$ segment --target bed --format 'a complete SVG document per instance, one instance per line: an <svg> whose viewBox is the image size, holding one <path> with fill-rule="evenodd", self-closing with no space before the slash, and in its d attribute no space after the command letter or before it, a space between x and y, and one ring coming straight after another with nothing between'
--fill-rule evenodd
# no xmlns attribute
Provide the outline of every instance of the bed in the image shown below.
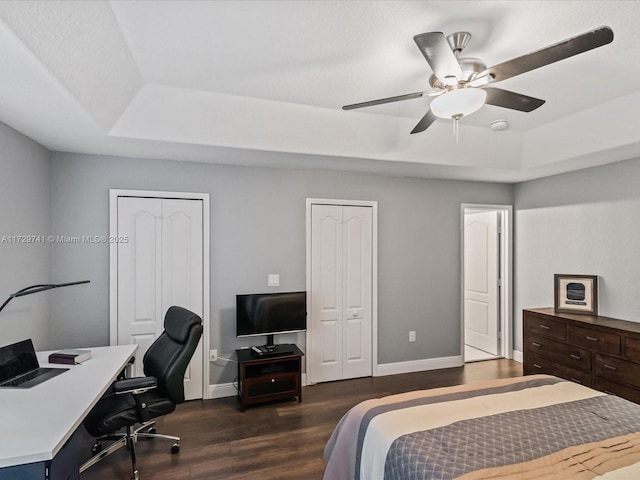
<svg viewBox="0 0 640 480"><path fill-rule="evenodd" d="M326 469L323 480L412 480L445 479L476 480L497 478L503 480L516 479L627 480L640 479L640 405L558 378L546 375L532 375L466 385L411 392L362 402L347 412L337 425L325 448Z"/></svg>

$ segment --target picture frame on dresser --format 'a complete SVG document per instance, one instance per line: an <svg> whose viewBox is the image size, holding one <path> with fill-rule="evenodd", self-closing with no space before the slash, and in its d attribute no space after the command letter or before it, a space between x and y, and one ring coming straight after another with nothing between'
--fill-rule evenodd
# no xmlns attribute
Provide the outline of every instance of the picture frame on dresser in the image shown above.
<svg viewBox="0 0 640 480"><path fill-rule="evenodd" d="M598 276L594 275L554 274L554 309L558 312L578 314L598 315Z"/></svg>

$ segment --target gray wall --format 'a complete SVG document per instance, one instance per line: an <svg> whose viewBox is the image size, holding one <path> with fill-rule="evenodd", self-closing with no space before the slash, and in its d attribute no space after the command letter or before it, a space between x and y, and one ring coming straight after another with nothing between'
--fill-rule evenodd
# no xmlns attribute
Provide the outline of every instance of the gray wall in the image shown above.
<svg viewBox="0 0 640 480"><path fill-rule="evenodd" d="M46 240L51 228L50 185L50 151L0 122L0 206L0 269L0 303L12 293L31 285L51 282L50 245ZM0 346L28 338L32 338L37 349L48 349L51 342L51 329L49 321L50 301L53 292L45 292L12 300L0 314ZM39 236L36 243L13 242L11 236Z"/></svg>
<svg viewBox="0 0 640 480"><path fill-rule="evenodd" d="M280 273L282 291L305 288L305 200L308 196L379 201L379 363L386 363L459 355L459 203L515 203L514 348L521 350L521 309L553 305L553 273L579 273L600 275L600 314L640 322L640 297L634 291L640 280L640 270L634 262L640 247L640 227L637 219L640 205L640 159L607 165L510 186L497 184L417 179L326 171L265 169L55 153L53 157L44 147L0 123L0 154L3 170L0 180L0 238L16 235L104 235L108 233L108 188L120 188L208 192L211 196L211 348L217 348L222 356L230 356L234 348L248 344L234 337L234 295L239 292L266 291L266 274ZM0 314L0 345L31 337L38 349L108 344L108 244L14 243L0 242L0 294L3 298L29 284L90 279L92 284L16 299ZM212 384L233 379L233 369L213 367ZM414 344L407 343L408 330L417 330L419 340ZM303 334L283 340L304 344Z"/></svg>
<svg viewBox="0 0 640 480"><path fill-rule="evenodd" d="M514 186L515 236L515 296L514 301L515 349L522 350L522 332L521 313L523 308L553 307L553 277L555 273L599 275L599 313L602 315L640 322L640 296L637 291L640 284L640 264L638 260L640 247L640 158L523 183Z"/></svg>
<svg viewBox="0 0 640 480"><path fill-rule="evenodd" d="M52 200L54 233L61 235L108 235L108 189L113 188L205 192L211 195L211 348L217 348L221 356L230 357L234 349L253 342L235 339L235 294L240 293L271 291L266 285L268 273L280 273L280 291L305 289L305 198L310 197L367 200L377 200L379 204L379 364L458 355L460 343L460 250L460 204L465 202L511 204L511 186L497 184L404 178L329 171L293 170L225 166L193 163L55 153L52 162ZM108 244L54 244L52 259L53 270L58 277L72 280L88 278L92 281L74 301L53 298L54 341L58 347L78 345L99 345L108 343ZM231 364L224 368L213 365L211 383L231 382L236 375ZM417 331L417 343L408 344L408 330ZM281 341L294 341L304 347L304 334Z"/></svg>

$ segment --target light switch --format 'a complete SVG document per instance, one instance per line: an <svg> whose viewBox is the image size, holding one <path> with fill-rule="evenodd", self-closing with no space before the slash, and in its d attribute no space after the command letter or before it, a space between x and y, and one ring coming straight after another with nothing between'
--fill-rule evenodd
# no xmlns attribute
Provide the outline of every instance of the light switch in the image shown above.
<svg viewBox="0 0 640 480"><path fill-rule="evenodd" d="M268 286L279 286L279 274L269 274L268 277Z"/></svg>

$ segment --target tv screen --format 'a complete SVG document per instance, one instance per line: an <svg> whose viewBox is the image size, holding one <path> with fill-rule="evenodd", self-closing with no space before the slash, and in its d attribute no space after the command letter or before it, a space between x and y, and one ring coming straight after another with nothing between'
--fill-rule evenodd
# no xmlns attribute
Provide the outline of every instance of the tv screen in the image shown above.
<svg viewBox="0 0 640 480"><path fill-rule="evenodd" d="M306 292L297 292L276 293L264 294L249 294L236 296L236 328L237 336L271 335L272 334L302 331L306 329Z"/></svg>

